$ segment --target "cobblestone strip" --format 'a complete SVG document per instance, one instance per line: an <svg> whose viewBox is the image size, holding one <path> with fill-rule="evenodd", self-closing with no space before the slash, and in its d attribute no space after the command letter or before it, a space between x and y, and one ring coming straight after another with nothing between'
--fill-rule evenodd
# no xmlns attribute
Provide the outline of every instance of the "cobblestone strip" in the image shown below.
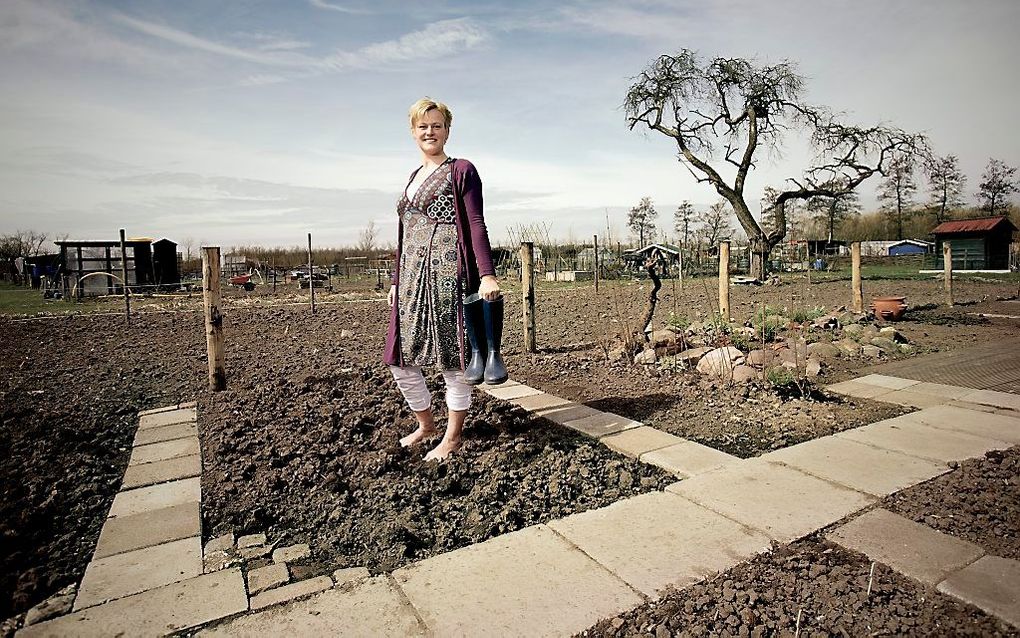
<svg viewBox="0 0 1020 638"><path fill-rule="evenodd" d="M480 390L495 398L507 401L537 415L596 439L616 452L659 467L680 478L687 478L738 461L736 457L656 429L619 415L598 410L542 391L513 380L497 386L481 385Z"/></svg>

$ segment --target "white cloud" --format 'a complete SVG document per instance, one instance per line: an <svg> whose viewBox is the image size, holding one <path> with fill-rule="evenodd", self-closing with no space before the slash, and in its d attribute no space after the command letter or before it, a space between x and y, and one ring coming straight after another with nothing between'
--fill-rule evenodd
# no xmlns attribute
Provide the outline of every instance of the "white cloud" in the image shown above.
<svg viewBox="0 0 1020 638"><path fill-rule="evenodd" d="M339 12L352 15L361 15L371 13L365 10L352 8L332 2L329 2L325 0L309 0L309 4L314 7L321 9Z"/></svg>

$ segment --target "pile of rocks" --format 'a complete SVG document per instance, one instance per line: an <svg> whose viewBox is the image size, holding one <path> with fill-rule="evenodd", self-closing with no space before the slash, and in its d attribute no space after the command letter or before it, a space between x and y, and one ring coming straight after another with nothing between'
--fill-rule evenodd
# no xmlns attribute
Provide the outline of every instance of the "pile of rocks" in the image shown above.
<svg viewBox="0 0 1020 638"><path fill-rule="evenodd" d="M913 353L916 349L895 327L876 324L869 315L853 313L842 309L799 324L782 315L770 315L767 320L787 334L757 349L735 347L734 343L754 344L761 335L750 321L744 326L714 322L694 322L682 330L668 327L649 332L644 349L633 352L620 343L610 353L610 359L615 361L632 359L634 363L648 365L656 364L681 369L695 369L703 375L743 382L763 376L763 370L778 367L789 369L798 376L813 378L820 374L826 363L841 357L861 357L875 359Z"/></svg>

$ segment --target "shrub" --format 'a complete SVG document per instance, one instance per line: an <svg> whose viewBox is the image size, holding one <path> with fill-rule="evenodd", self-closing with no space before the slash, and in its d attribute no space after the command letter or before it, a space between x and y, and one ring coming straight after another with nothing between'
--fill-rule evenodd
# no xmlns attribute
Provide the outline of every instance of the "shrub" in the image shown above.
<svg viewBox="0 0 1020 638"><path fill-rule="evenodd" d="M804 323L818 318L826 314L826 309L822 306L818 306L810 309L802 308L795 309L789 313L789 318L793 321L799 323Z"/></svg>

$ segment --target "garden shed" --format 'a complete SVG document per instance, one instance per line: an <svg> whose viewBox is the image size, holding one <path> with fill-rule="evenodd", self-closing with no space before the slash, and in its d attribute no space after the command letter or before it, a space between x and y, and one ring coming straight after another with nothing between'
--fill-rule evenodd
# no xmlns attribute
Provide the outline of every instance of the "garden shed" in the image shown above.
<svg viewBox="0 0 1020 638"><path fill-rule="evenodd" d="M65 277L63 286L65 298L75 296L117 294L122 291L121 279L121 249L119 240L61 240L53 242L60 248L60 259ZM147 238L133 238L125 241L127 285L136 291L153 283L152 254L152 240Z"/></svg>
<svg viewBox="0 0 1020 638"><path fill-rule="evenodd" d="M991 217L946 221L931 231L935 239L936 270L944 269L943 258L943 243L950 241L952 248L952 266L954 270L1008 271L1009 265L1010 245L1017 228L1006 216Z"/></svg>
<svg viewBox="0 0 1020 638"><path fill-rule="evenodd" d="M932 252L933 247L933 243L925 241L908 239L899 241L892 244L888 247L888 256L900 256L907 255L926 254Z"/></svg>

